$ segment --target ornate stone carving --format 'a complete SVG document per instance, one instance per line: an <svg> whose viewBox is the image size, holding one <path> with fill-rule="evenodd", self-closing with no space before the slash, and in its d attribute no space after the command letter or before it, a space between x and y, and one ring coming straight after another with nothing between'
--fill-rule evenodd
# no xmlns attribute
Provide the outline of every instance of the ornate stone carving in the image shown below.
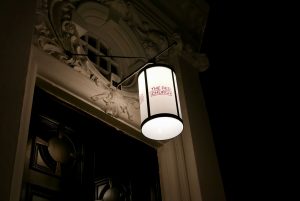
<svg viewBox="0 0 300 201"><path fill-rule="evenodd" d="M168 14L180 29L180 33L182 40L182 47L181 52L177 52L177 55L182 57L184 59L188 60L190 64L201 72L206 70L209 66L208 59L205 54L199 52L202 41L204 31L208 14L207 10L208 10L207 3L204 1L194 1L188 0L184 1L180 0L172 0L156 1L152 0L151 2L156 6L163 12Z"/></svg>
<svg viewBox="0 0 300 201"><path fill-rule="evenodd" d="M126 21L127 23L137 36L139 38L144 50L147 57L149 59L155 56L160 52L168 47L169 42L176 41L177 45L159 57L160 62L164 62L170 59L169 56L181 56L186 59L191 63L193 67L197 69L201 72L205 71L209 66L208 58L203 54L195 50L195 44L191 44L187 42L183 42L181 38L180 33L174 33L173 35L169 36L164 33L157 28L150 25L150 23L140 15L134 7L129 1L125 3L123 0L104 0L100 2L108 6L112 10L116 11L116 15ZM184 11L188 11L184 17L184 20L190 22L185 24L189 30L193 30L193 34L197 34L197 37L202 37L203 33L204 26L205 20L202 14L197 6L190 2L180 2L180 10Z"/></svg>
<svg viewBox="0 0 300 201"><path fill-rule="evenodd" d="M197 69L201 72L202 72L208 69L209 65L209 61L206 55L206 54L201 53L194 51L192 47L190 45L186 44L183 48L183 50L181 54L183 58L189 62L193 67Z"/></svg>
<svg viewBox="0 0 300 201"><path fill-rule="evenodd" d="M155 27L151 26L147 20L142 18L138 13L132 4L133 3L127 2L126 3L122 0L104 0L100 2L107 6L113 11L114 11L117 16L126 22L131 29L136 35L139 39L147 58L150 59L157 55L160 52L168 47L168 36L164 33ZM164 60L167 54L163 54L159 59Z"/></svg>
<svg viewBox="0 0 300 201"><path fill-rule="evenodd" d="M136 127L139 123L139 111L138 97L136 93L131 93L122 91L111 86L110 81L105 78L97 69L87 56L75 55L78 54L86 54L81 44L75 23L72 22L72 13L76 7L68 1L56 0L49 1L41 0L39 8L37 11L37 22L35 26L34 39L34 45L49 54L58 59L89 79L94 85L99 93L93 95L88 98L99 106L103 111L112 116L123 120Z"/></svg>
<svg viewBox="0 0 300 201"><path fill-rule="evenodd" d="M37 12L38 16L38 21L35 27L36 40L34 41L35 45L39 47L46 52L51 55L55 57L76 70L90 79L95 82L98 86L100 81L100 76L101 76L92 63L88 60L86 56L81 56L69 54L67 53L80 54L85 54L81 45L79 41L79 37L75 25L71 20L74 7L72 4L67 1L62 1L52 0L54 1L49 1L50 5L47 13L40 10Z"/></svg>
<svg viewBox="0 0 300 201"><path fill-rule="evenodd" d="M115 89L109 88L109 89L102 92L91 97L91 100L96 101L102 102L106 105L105 110L106 113L115 117L119 117L123 115L125 115L126 116L128 120L132 121L132 118L133 114L129 111L136 110L134 111L139 110L139 102L133 97L127 96L120 91Z"/></svg>
<svg viewBox="0 0 300 201"><path fill-rule="evenodd" d="M37 12L37 19L34 36L34 44L42 50L47 53L58 59L84 76L92 82L99 92L88 97L92 101L101 107L100 108L108 114L126 121L132 124L138 125L139 123L136 116L139 116L138 98L137 93L130 93L119 90L111 86L110 80L107 80L98 70L88 57L79 54L86 54L80 40L80 36L77 30L77 25L72 20L72 14L76 8L70 1L64 0L40 0ZM121 0L100 0L97 2L108 8L110 13L106 21L113 20L118 24L121 20L127 23L128 26L136 36L144 50L145 55L148 59L152 58L167 48L170 42L177 41L178 45L166 52L158 58L159 62L167 62L171 57L180 55L189 60L190 63L201 71L204 71L208 66L208 61L205 55L200 54L196 52L187 44L183 44L179 34L169 36L162 32L136 10L132 3Z"/></svg>

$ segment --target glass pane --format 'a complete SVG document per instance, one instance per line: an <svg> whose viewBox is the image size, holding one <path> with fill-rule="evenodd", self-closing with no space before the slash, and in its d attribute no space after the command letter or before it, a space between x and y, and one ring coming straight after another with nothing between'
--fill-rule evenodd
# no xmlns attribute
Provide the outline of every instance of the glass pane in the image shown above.
<svg viewBox="0 0 300 201"><path fill-rule="evenodd" d="M100 52L104 54L104 55L108 55L108 50L102 43L100 46Z"/></svg>
<svg viewBox="0 0 300 201"><path fill-rule="evenodd" d="M115 73L114 74L118 75L117 68L116 66L112 64L111 67L111 73Z"/></svg>
<svg viewBox="0 0 300 201"><path fill-rule="evenodd" d="M139 75L138 79L139 95L140 111L141 122L143 122L147 117L148 119L148 113L147 96L146 92L145 77L145 73L143 72Z"/></svg>
<svg viewBox="0 0 300 201"><path fill-rule="evenodd" d="M167 113L177 115L177 109L175 100L174 89L173 81L172 76L172 71L168 68L161 66L157 66L150 68L146 69L147 75L148 86L149 100L151 115L163 113Z"/></svg>
<svg viewBox="0 0 300 201"><path fill-rule="evenodd" d="M94 38L90 36L88 38L88 44L95 48L97 48L97 40Z"/></svg>
<svg viewBox="0 0 300 201"><path fill-rule="evenodd" d="M88 57L93 63L97 64L97 55L93 52L94 51L88 50Z"/></svg>
<svg viewBox="0 0 300 201"><path fill-rule="evenodd" d="M84 35L83 34L80 38L81 40L86 41L86 36Z"/></svg>
<svg viewBox="0 0 300 201"><path fill-rule="evenodd" d="M107 65L107 61L105 59L101 58L100 59L100 67L106 70L108 70Z"/></svg>

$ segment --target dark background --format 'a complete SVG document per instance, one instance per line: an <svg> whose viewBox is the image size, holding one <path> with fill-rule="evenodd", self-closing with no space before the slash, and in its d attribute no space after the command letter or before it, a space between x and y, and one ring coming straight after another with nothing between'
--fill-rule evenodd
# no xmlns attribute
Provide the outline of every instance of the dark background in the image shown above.
<svg viewBox="0 0 300 201"><path fill-rule="evenodd" d="M272 54L276 48L274 42L268 43L274 35L265 32L272 23L262 16L268 16L267 10L261 8L261 4L252 5L248 2L234 2L215 0L206 0L210 5L210 10L202 46L202 53L206 53L209 59L210 65L208 70L199 74L214 139L226 197L226 201L261 200L272 200L271 196L278 199L283 192L282 183L279 182L282 171L279 167L283 162L284 155L274 151L273 148L283 144L274 142L278 132L282 135L278 129L281 122L271 120L277 118L279 106L274 103L278 96L273 99L271 95L276 87L270 78L282 79L272 75L276 71L274 63L280 54ZM287 193L283 197L287 198Z"/></svg>

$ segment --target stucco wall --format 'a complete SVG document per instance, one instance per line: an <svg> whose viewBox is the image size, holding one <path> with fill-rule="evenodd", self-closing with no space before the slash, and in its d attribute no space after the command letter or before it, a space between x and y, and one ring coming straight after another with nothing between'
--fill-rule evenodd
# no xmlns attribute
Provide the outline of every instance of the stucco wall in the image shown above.
<svg viewBox="0 0 300 201"><path fill-rule="evenodd" d="M205 201L224 201L225 199L224 191L216 154L212 135L210 125L202 91L198 75L199 72L194 68L187 68L191 65L185 61L180 60L182 84L184 93L187 112L187 118L189 123L189 127L191 135L191 139L183 138L183 146L189 149L193 149L200 185L202 199ZM192 140L192 147L188 147L188 140ZM193 160L191 158L186 160ZM191 156L187 156L188 159Z"/></svg>
<svg viewBox="0 0 300 201"><path fill-rule="evenodd" d="M31 41L35 11L35 0L23 1L9 0L5 0L1 2L1 15L0 20L1 28L0 37L1 43L0 76L0 90L1 94L0 115L0 156L1 160L0 167L0 176L1 180L0 189L0 201L15 201L19 200L19 192L21 183L22 171L24 153L18 153L18 143L25 145L26 141L25 142L19 139L21 133L25 131L26 133L26 128L21 127L21 123L28 115L28 111L23 106L23 100L32 96L25 96L26 90L26 79L28 71L28 65L31 45ZM14 165L16 162L22 164L20 165ZM18 154L18 158L14 157Z"/></svg>

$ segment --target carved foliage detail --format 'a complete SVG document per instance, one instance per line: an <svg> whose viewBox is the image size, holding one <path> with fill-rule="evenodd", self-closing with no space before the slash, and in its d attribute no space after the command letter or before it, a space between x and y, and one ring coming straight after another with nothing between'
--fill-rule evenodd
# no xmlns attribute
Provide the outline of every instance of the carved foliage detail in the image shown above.
<svg viewBox="0 0 300 201"><path fill-rule="evenodd" d="M136 126L139 124L138 118L131 118L134 116L139 116L138 97L136 93L125 93L122 91L112 87L110 81L103 76L89 59L87 56L77 55L80 54L86 54L80 40L76 25L72 20L72 13L74 12L75 6L70 1L54 0L44 1L46 0L40 0L37 12L37 21L35 26L34 39L34 45L50 55L61 61L89 79L94 84L94 88L99 92L96 94L91 94L88 98L101 108L106 113Z"/></svg>
<svg viewBox="0 0 300 201"><path fill-rule="evenodd" d="M122 0L104 0L100 2L109 7L116 15L127 23L127 24L135 34L140 41L140 43L144 49L147 58L152 58L160 52L168 47L168 37L166 34L155 27L150 25L150 23L139 14L131 2L126 2ZM164 60L163 56L167 57L167 54L166 54L159 58Z"/></svg>

